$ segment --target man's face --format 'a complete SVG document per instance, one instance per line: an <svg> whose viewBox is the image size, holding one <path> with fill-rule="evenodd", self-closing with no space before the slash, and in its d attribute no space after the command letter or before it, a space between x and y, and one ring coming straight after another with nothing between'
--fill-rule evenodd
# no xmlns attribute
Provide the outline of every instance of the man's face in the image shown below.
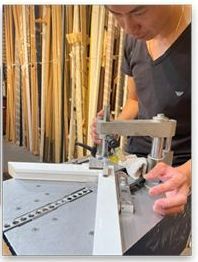
<svg viewBox="0 0 198 262"><path fill-rule="evenodd" d="M119 24L124 30L127 33L134 36L136 38L141 39L148 40L153 38L160 33L160 31L165 29L170 18L171 10L171 5L156 6L158 5L110 5L106 7L114 15Z"/></svg>

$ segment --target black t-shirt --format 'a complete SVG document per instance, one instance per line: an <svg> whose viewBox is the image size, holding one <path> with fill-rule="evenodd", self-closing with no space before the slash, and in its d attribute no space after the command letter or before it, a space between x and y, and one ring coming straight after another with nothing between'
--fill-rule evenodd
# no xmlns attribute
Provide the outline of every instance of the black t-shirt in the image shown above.
<svg viewBox="0 0 198 262"><path fill-rule="evenodd" d="M169 118L177 120L176 134L173 138L172 145L172 149L174 152L174 156L173 165L179 165L191 158L191 25L189 25L167 51L157 59L153 61L148 51L145 41L135 39L131 36L127 35L125 44L124 61L122 69L125 74L133 77L136 84L136 88L139 104L139 110L138 119L150 119L159 113L162 113ZM151 138L147 137L130 137L128 143L128 147L126 151L130 153L134 153L140 156L145 156L149 154L151 150Z"/></svg>

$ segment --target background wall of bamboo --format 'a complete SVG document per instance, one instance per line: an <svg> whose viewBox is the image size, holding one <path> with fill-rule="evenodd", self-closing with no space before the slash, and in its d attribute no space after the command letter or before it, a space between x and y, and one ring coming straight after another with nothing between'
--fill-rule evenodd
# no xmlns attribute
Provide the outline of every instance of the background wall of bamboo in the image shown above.
<svg viewBox="0 0 198 262"><path fill-rule="evenodd" d="M121 72L121 67L123 54L124 34L117 24L113 17L103 6L73 5L41 5L37 6L19 5L4 5L3 10L3 28L5 39L3 50L5 57L3 65L4 71L4 83L7 103L6 108L6 139L21 146L27 147L33 154L39 155L42 162L63 162L70 159L83 156L87 153L82 148L74 146L76 141L92 145L90 134L90 125L97 112L106 104L110 104L111 112L117 117L126 98L126 80Z"/></svg>

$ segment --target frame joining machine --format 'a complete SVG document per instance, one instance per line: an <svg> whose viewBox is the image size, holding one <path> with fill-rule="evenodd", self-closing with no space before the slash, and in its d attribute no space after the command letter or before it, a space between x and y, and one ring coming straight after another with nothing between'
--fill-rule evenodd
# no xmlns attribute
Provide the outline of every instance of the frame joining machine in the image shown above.
<svg viewBox="0 0 198 262"><path fill-rule="evenodd" d="M175 134L176 120L171 120L160 114L150 120L110 121L109 106L104 109L104 118L97 121L97 129L103 143L96 156L61 164L9 162L9 173L14 178L3 182L3 235L13 254L20 255L160 255L167 254L175 255L182 251L186 243L190 229L190 208L188 203L185 213L168 219L154 213L152 207L156 198L148 196L148 185L142 176L135 180L129 176L123 166L111 163L109 159L110 150L119 145L111 135L132 136L152 136L152 144L151 151L146 160L146 173L156 165L161 160L171 165L173 156L171 149L172 138ZM169 241L169 236L175 236L182 233L182 241L179 245L177 239ZM173 246L175 240L177 245Z"/></svg>

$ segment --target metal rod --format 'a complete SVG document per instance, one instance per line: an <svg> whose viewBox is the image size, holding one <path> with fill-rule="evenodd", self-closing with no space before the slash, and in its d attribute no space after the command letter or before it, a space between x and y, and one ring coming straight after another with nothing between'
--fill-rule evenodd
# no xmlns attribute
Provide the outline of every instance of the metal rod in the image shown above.
<svg viewBox="0 0 198 262"><path fill-rule="evenodd" d="M165 141L165 146L164 151L168 152L169 151L171 150L172 137L167 137Z"/></svg>
<svg viewBox="0 0 198 262"><path fill-rule="evenodd" d="M152 158L157 159L162 159L163 155L164 139L165 138L154 137L152 141L151 156Z"/></svg>

